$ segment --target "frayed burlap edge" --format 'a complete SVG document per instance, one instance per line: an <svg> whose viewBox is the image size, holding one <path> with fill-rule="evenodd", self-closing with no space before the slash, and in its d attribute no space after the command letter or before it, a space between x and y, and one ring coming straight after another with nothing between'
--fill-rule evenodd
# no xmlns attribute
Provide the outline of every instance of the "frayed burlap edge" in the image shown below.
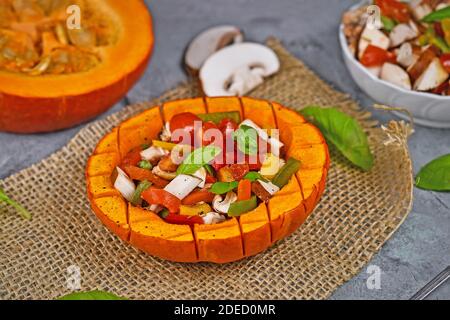
<svg viewBox="0 0 450 320"><path fill-rule="evenodd" d="M165 101L198 95L198 89L194 82L181 85L151 102L127 107L103 120L96 121L82 129L66 146L48 158L2 181L0 185L33 213L33 221L23 220L10 208L0 205L0 299L51 299L72 291L79 270L82 290L103 289L133 299L320 299L328 297L336 288L358 273L398 228L410 212L412 204L412 167L406 143L407 135L404 125L393 122L383 129L379 128L369 112L361 110L348 96L332 89L283 48L277 40L271 39L267 42L279 55L282 65L281 71L253 92L252 96L272 100L297 109L312 104L336 106L356 118L367 132L376 163L372 171L365 173L355 168L331 147L332 161L326 191L318 207L301 228L291 236L258 256L225 265L172 263L148 256L118 239L102 226L91 211L85 193L84 169L86 160L99 138L126 118L152 105L158 105Z"/></svg>

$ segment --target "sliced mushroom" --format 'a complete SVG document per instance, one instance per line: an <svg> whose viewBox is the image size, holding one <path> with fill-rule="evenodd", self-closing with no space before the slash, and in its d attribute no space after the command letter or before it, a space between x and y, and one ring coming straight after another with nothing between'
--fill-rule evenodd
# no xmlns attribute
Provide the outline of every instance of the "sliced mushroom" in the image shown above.
<svg viewBox="0 0 450 320"><path fill-rule="evenodd" d="M420 55L421 54L417 52L421 50L420 49L416 50L416 49L412 44L407 42L407 43L402 44L397 53L397 62L402 66L406 68L407 68L414 64L418 59Z"/></svg>
<svg viewBox="0 0 450 320"><path fill-rule="evenodd" d="M358 46L358 57L361 58L364 52L369 45L371 45L387 50L390 44L390 39L382 31L372 28L366 27L361 35L361 37Z"/></svg>
<svg viewBox="0 0 450 320"><path fill-rule="evenodd" d="M228 96L243 95L247 93L263 82L263 78L271 75L275 73L279 70L280 64L277 56L271 49L263 45L255 43L241 43L226 47L210 56L206 61L200 71L200 78L204 93L209 96Z"/></svg>
<svg viewBox="0 0 450 320"><path fill-rule="evenodd" d="M280 188L269 181L257 180L262 187L272 196L280 190Z"/></svg>
<svg viewBox="0 0 450 320"><path fill-rule="evenodd" d="M150 162L155 161L161 159L161 158L169 153L168 151L162 148L152 146L144 150L140 153L141 157L145 160L152 161Z"/></svg>
<svg viewBox="0 0 450 320"><path fill-rule="evenodd" d="M202 217L204 224L216 224L222 222L226 220L225 216L222 215L216 212L210 212L208 213Z"/></svg>
<svg viewBox="0 0 450 320"><path fill-rule="evenodd" d="M131 200L136 188L134 183L123 170L118 167L116 167L117 172L117 176L114 183L114 188L120 192L124 198L128 200L128 201L132 201Z"/></svg>
<svg viewBox="0 0 450 320"><path fill-rule="evenodd" d="M271 151L275 156L279 156L279 152L280 150L284 145L280 140L275 137L269 137L267 131L258 126L258 125L251 120L249 119L245 119L240 125L240 126L245 125L255 129L259 137L264 141L270 144L271 146Z"/></svg>
<svg viewBox="0 0 450 320"><path fill-rule="evenodd" d="M411 88L411 82L408 73L398 65L390 63L385 63L382 67L381 71L380 76L381 79L401 87L410 90Z"/></svg>
<svg viewBox="0 0 450 320"><path fill-rule="evenodd" d="M435 57L422 75L420 76L414 84L414 89L420 91L426 91L431 90L439 86L443 83L448 79L449 75L442 65L439 58Z"/></svg>
<svg viewBox="0 0 450 320"><path fill-rule="evenodd" d="M181 200L183 199L195 189L201 182L199 178L188 175L181 174L171 181L164 189L166 191L170 193L175 196Z"/></svg>
<svg viewBox="0 0 450 320"><path fill-rule="evenodd" d="M171 140L171 134L172 136L170 129L170 123L168 122L166 122L164 126L160 135L160 137L161 141L165 141L166 142Z"/></svg>
<svg viewBox="0 0 450 320"><path fill-rule="evenodd" d="M187 49L185 55L185 63L189 71L196 75L204 63L212 54L226 46L235 43L239 43L243 41L243 32L238 28L231 25L221 25L203 31L192 40Z"/></svg>
<svg viewBox="0 0 450 320"><path fill-rule="evenodd" d="M152 170L152 173L161 178L169 181L175 179L177 175L176 172L171 172L162 170L159 166L155 166Z"/></svg>
<svg viewBox="0 0 450 320"><path fill-rule="evenodd" d="M396 47L400 45L409 40L411 40L417 37L419 33L417 26L413 23L415 22L411 22L408 24L404 23L396 25L391 32L389 36L390 38L390 46L391 48Z"/></svg>
<svg viewBox="0 0 450 320"><path fill-rule="evenodd" d="M227 213L231 204L235 202L237 199L237 195L233 192L231 191L226 194L226 196L224 200L221 195L216 195L213 200L212 204L214 209L215 210L220 213Z"/></svg>
<svg viewBox="0 0 450 320"><path fill-rule="evenodd" d="M372 67L366 67L367 71L368 71L376 77L379 77L381 72L381 66L376 66Z"/></svg>
<svg viewBox="0 0 450 320"><path fill-rule="evenodd" d="M197 186L200 188L204 188L205 186L206 181L206 177L207 173L205 168L203 167L201 168L192 175L200 179L201 179L201 183Z"/></svg>

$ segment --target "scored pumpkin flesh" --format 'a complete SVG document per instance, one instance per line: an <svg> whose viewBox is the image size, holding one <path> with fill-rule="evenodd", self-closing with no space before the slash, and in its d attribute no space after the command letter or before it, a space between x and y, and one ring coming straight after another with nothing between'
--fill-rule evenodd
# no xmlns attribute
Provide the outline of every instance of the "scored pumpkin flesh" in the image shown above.
<svg viewBox="0 0 450 320"><path fill-rule="evenodd" d="M101 63L100 47L107 46L114 44L117 32L114 26L113 19L98 6L95 1L81 0L0 0L0 71L6 71L25 74L31 76L47 74L55 75L60 74L68 74L88 71ZM72 5L77 5L80 10L80 26L75 28L69 27L68 20L73 13L67 14L67 8Z"/></svg>

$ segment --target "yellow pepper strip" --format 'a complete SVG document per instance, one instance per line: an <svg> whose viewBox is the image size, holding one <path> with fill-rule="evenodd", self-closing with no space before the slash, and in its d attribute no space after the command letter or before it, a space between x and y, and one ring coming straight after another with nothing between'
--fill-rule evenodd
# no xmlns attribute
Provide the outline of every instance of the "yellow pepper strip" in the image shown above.
<svg viewBox="0 0 450 320"><path fill-rule="evenodd" d="M153 140L153 146L158 147L171 151L177 144L168 142L161 141L157 140Z"/></svg>
<svg viewBox="0 0 450 320"><path fill-rule="evenodd" d="M450 18L445 18L447 19L443 19L441 23L443 31L444 31L445 36L445 40L448 46L450 46Z"/></svg>
<svg viewBox="0 0 450 320"><path fill-rule="evenodd" d="M180 208L180 215L190 216L194 216L202 214L205 214L213 211L211 207L206 203L202 203L204 204L188 205L181 205Z"/></svg>

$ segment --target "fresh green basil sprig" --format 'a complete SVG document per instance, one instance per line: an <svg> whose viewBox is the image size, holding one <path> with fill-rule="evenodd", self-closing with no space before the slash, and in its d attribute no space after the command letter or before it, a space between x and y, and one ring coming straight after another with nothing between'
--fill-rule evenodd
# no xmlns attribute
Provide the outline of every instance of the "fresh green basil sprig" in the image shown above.
<svg viewBox="0 0 450 320"><path fill-rule="evenodd" d="M415 183L417 187L425 190L440 191L450 191L450 154L446 154L430 162L423 167L419 172L416 177L416 183Z"/></svg>

